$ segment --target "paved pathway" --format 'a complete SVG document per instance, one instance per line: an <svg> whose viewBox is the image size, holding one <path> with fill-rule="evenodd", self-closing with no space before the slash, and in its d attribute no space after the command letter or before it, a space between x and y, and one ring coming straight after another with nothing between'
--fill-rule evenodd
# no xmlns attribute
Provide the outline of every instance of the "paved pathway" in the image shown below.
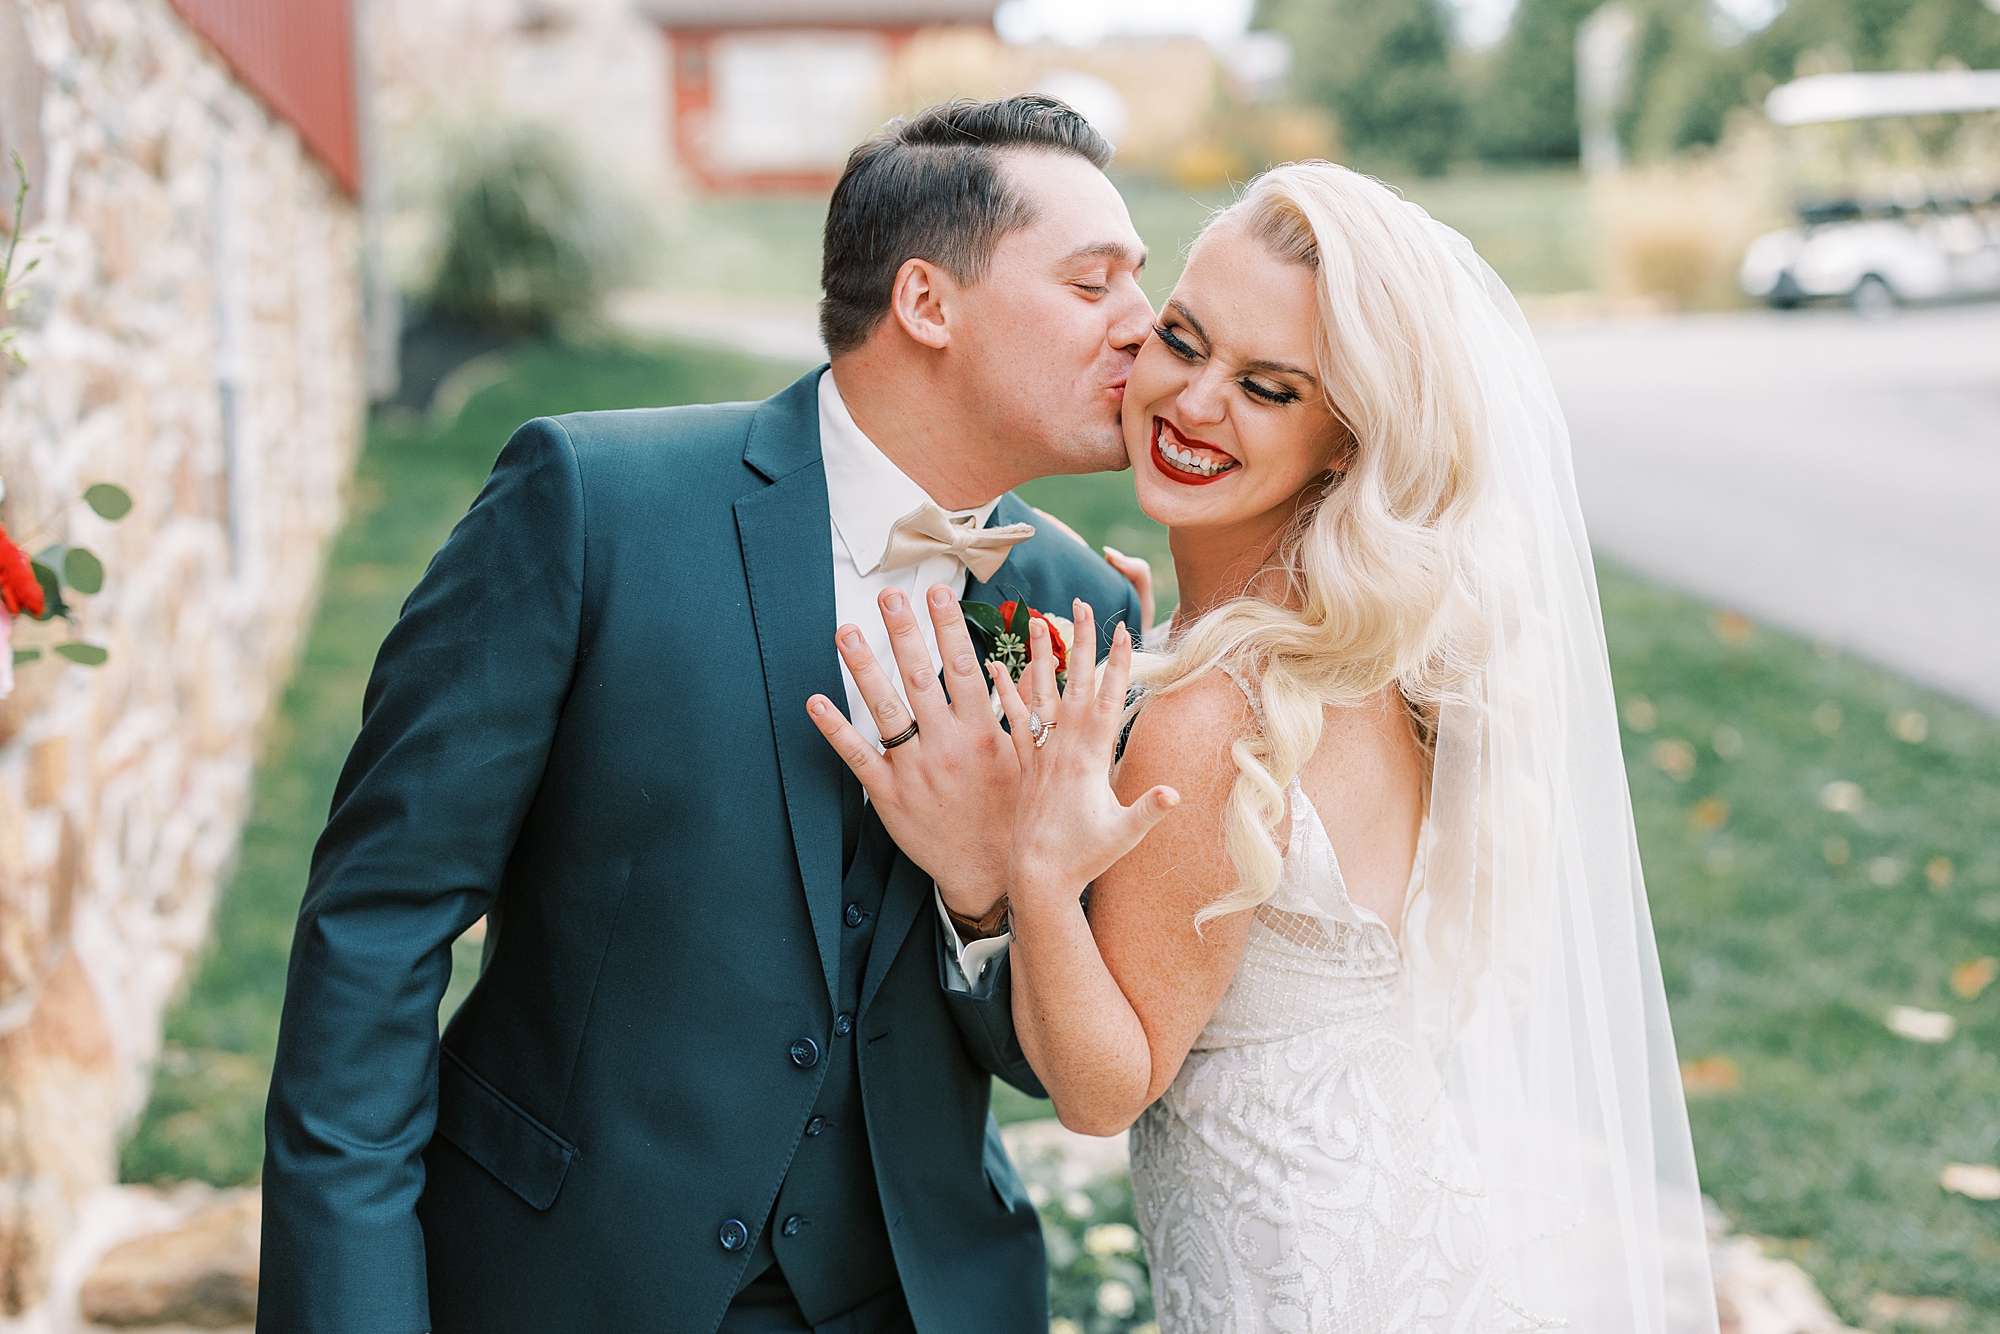
<svg viewBox="0 0 2000 1334"><path fill-rule="evenodd" d="M2000 304L1903 313L1871 323L1842 310L1545 323L1537 334L1569 419L1586 520L1597 550L1665 583L1862 654L2000 714ZM751 307L636 296L615 311L628 328L711 341L803 363L820 355L810 307Z"/></svg>
<svg viewBox="0 0 2000 1334"><path fill-rule="evenodd" d="M1855 651L2000 714L2000 304L1904 313L1871 323L1843 311L1764 313L1543 325L1538 337L1569 419L1586 522L1597 550L1674 586Z"/></svg>

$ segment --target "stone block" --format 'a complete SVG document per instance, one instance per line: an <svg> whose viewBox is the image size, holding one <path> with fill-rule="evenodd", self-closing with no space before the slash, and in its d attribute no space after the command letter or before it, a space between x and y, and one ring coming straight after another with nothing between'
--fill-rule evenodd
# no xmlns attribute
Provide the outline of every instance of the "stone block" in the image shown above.
<svg viewBox="0 0 2000 1334"><path fill-rule="evenodd" d="M110 1249L81 1285L79 1309L86 1320L117 1328L183 1326L204 1329L226 1329L254 1322L259 1269L260 1193L250 1190L232 1193L190 1216L177 1228L134 1238Z"/></svg>

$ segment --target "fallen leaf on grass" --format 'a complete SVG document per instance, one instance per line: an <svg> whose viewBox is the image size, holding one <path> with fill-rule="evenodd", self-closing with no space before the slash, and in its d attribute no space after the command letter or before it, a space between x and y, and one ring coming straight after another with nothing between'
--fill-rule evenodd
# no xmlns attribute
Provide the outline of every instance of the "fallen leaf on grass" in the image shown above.
<svg viewBox="0 0 2000 1334"><path fill-rule="evenodd" d="M1822 854L1828 865L1838 867L1846 864L1850 859L1851 850L1847 840L1837 835L1827 837L1822 844Z"/></svg>
<svg viewBox="0 0 2000 1334"><path fill-rule="evenodd" d="M1950 1163L1944 1168L1940 1177L1940 1184L1944 1190L1982 1201L2000 1200L2000 1168L1983 1164Z"/></svg>
<svg viewBox="0 0 2000 1334"><path fill-rule="evenodd" d="M1658 742L1652 747L1651 756L1653 763L1675 781L1687 781L1695 771L1696 755L1693 746L1684 740L1669 739Z"/></svg>
<svg viewBox="0 0 2000 1334"><path fill-rule="evenodd" d="M1931 1297L1904 1297L1878 1292L1871 1295L1868 1308L1872 1324L1927 1328L1948 1328L1956 1318L1958 1303L1950 1299Z"/></svg>
<svg viewBox="0 0 2000 1334"><path fill-rule="evenodd" d="M1934 891L1942 892L1951 886L1954 869L1953 864L1948 857L1939 856L1933 858L1926 864L1925 871L1926 879Z"/></svg>
<svg viewBox="0 0 2000 1334"><path fill-rule="evenodd" d="M1956 1021L1951 1015L1908 1006L1894 1006L1888 1012L1885 1019L1887 1027L1896 1034L1912 1041L1931 1043L1942 1043L1950 1040L1955 1034Z"/></svg>
<svg viewBox="0 0 2000 1334"><path fill-rule="evenodd" d="M1985 957L1963 962L1953 969L1950 976L1950 988L1960 999L1968 1001L1975 999L2000 976L2000 961L1992 957Z"/></svg>
<svg viewBox="0 0 2000 1334"><path fill-rule="evenodd" d="M1711 626L1714 634L1723 642L1734 645L1746 644L1753 636L1755 624L1746 616L1736 611L1717 611L1711 618Z"/></svg>
<svg viewBox="0 0 2000 1334"><path fill-rule="evenodd" d="M1684 1092L1689 1097L1734 1092L1740 1085L1740 1068L1737 1062L1727 1056L1712 1056L1682 1062L1680 1066Z"/></svg>
<svg viewBox="0 0 2000 1334"><path fill-rule="evenodd" d="M1727 823L1730 813L1729 803L1720 797L1710 796L1698 800L1691 809L1688 817L1691 828L1698 831L1713 831Z"/></svg>
<svg viewBox="0 0 2000 1334"><path fill-rule="evenodd" d="M1634 732L1645 733L1652 731L1658 724L1658 709L1645 695L1634 695L1628 702L1624 711L1624 719L1628 727Z"/></svg>

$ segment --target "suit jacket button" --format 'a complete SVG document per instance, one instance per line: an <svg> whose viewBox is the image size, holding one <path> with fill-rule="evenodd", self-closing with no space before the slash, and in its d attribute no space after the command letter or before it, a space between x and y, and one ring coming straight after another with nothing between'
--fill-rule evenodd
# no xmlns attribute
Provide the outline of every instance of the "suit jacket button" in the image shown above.
<svg viewBox="0 0 2000 1334"><path fill-rule="evenodd" d="M825 1128L826 1123L824 1117L814 1116L809 1120L804 1132L806 1136L815 1137L821 1134Z"/></svg>
<svg viewBox="0 0 2000 1334"><path fill-rule="evenodd" d="M847 1037L852 1031L852 1020L850 1016L844 1013L837 1016L834 1023L833 1031L836 1037Z"/></svg>
<svg viewBox="0 0 2000 1334"><path fill-rule="evenodd" d="M799 1037L790 1045L789 1056L793 1063L801 1069L808 1069L816 1065L820 1057L820 1048L810 1037Z"/></svg>
<svg viewBox="0 0 2000 1334"><path fill-rule="evenodd" d="M796 1235L807 1220L797 1215L792 1215L783 1220L781 1227L781 1234L786 1237L791 1237Z"/></svg>
<svg viewBox="0 0 2000 1334"><path fill-rule="evenodd" d="M866 915L858 903L851 902L847 905L844 915L844 920L847 926L851 928L859 927L865 919Z"/></svg>
<svg viewBox="0 0 2000 1334"><path fill-rule="evenodd" d="M721 1247L728 1252L738 1251L749 1243L749 1230L741 1220L732 1218L724 1221L720 1227L718 1237Z"/></svg>

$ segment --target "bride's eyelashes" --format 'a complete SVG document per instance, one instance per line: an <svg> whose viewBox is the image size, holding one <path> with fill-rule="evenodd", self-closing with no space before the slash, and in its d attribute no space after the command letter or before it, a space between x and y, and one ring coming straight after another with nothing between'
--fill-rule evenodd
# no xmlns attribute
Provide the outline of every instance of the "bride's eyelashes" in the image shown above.
<svg viewBox="0 0 2000 1334"><path fill-rule="evenodd" d="M1300 396L1290 389L1268 386L1253 378L1247 376L1237 379L1238 385L1253 398L1270 405L1282 406L1297 402ZM1155 336L1178 358L1191 364L1198 362L1203 354L1186 340L1169 324L1163 323L1154 327Z"/></svg>

